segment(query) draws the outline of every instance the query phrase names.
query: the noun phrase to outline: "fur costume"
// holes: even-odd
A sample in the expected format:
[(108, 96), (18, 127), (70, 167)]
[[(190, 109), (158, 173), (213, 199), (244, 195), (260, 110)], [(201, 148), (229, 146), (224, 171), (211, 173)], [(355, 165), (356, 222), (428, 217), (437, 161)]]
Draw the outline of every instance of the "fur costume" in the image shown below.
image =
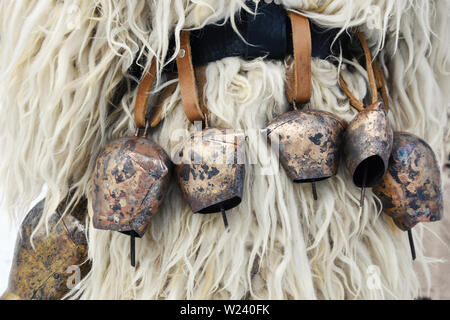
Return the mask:
[[(279, 166), (278, 160), (257, 131), (273, 118), (289, 109), (284, 89), (286, 63), (259, 58), (251, 61), (230, 57), (207, 65), (205, 93), (213, 125), (244, 130), (249, 134), (245, 191), (242, 204), (228, 213), (231, 232), (225, 233), (220, 215), (193, 215), (176, 184), (172, 183), (162, 206), (144, 237), (136, 242), (137, 269), (129, 267), (129, 238), (121, 234), (88, 228), (89, 257), (92, 261), (92, 270), (69, 294), (69, 298), (96, 299), (411, 299), (419, 296), (419, 280), (413, 269), (407, 237), (382, 213), (379, 200), (368, 189), (365, 207), (359, 208), (359, 192), (344, 165), (340, 166), (338, 175), (318, 184), (319, 201), (314, 201), (310, 185), (294, 185)], [(0, 137), (4, 155), (0, 168), (1, 184), (8, 213), (20, 219), (44, 185), (48, 187), (42, 225), (70, 193), (72, 206), (87, 196), (91, 215), (92, 172), (96, 156), (104, 145), (113, 139), (134, 134), (133, 110), (137, 90), (128, 90), (121, 100), (114, 99), (117, 87), (138, 55), (147, 55), (147, 69), (152, 58), (156, 57), (158, 72), (156, 93), (168, 84), (160, 75), (164, 65), (176, 57), (166, 55), (171, 35), (176, 36), (175, 56), (179, 50), (179, 37), (181, 29), (198, 28), (225, 18), (234, 20), (237, 10), (249, 10), (243, 0), (119, 0), (0, 1)], [(342, 33), (357, 25), (367, 38), (373, 54), (379, 62), (388, 83), (391, 109), (389, 117), (394, 130), (414, 133), (427, 141), (442, 160), (443, 139), (450, 84), (450, 9), (447, 1), (407, 0), (286, 0), (281, 2), (287, 8), (298, 10), (322, 26), (342, 28)], [(329, 111), (348, 121), (356, 114), (338, 83), (339, 71), (359, 100), (368, 93), (365, 69), (355, 61), (339, 61), (338, 67), (326, 60), (312, 59), (312, 104), (318, 109)], [(184, 114), (178, 87), (164, 103), (164, 121), (148, 136), (171, 154), (176, 144), (195, 129)], [(421, 243), (424, 227), (420, 225), (415, 233), (418, 260), (428, 277), (427, 264), (431, 259), (423, 254)]]

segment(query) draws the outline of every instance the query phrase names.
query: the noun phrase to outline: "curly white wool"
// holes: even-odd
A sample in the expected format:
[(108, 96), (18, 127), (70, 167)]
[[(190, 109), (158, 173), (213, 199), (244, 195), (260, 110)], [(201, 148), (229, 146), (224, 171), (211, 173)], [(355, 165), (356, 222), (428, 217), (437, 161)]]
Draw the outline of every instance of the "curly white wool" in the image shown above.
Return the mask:
[[(71, 297), (103, 299), (181, 298), (356, 299), (391, 298), (412, 298), (418, 295), (418, 280), (412, 266), (406, 234), (400, 231), (380, 212), (377, 199), (369, 191), (364, 209), (358, 207), (359, 189), (353, 186), (347, 170), (342, 165), (337, 176), (318, 184), (319, 202), (312, 201), (310, 186), (292, 184), (282, 170), (276, 175), (262, 175), (261, 168), (278, 169), (278, 162), (259, 135), (249, 138), (247, 160), (253, 164), (247, 167), (245, 195), (241, 205), (229, 213), (231, 233), (225, 233), (219, 216), (192, 215), (175, 184), (171, 186), (165, 202), (144, 238), (137, 241), (138, 268), (129, 267), (129, 239), (122, 234), (90, 229), (89, 236), (92, 270)], [(114, 90), (136, 55), (158, 56), (158, 71), (173, 58), (165, 56), (172, 32), (178, 40), (181, 28), (194, 28), (232, 15), (238, 9), (246, 10), (243, 0), (139, 1), (100, 0), (94, 1), (0, 1), (0, 97), (1, 101), (0, 138), (6, 155), (0, 170), (6, 205), (10, 213), (20, 218), (45, 183), (48, 187), (46, 217), (73, 190), (73, 202), (91, 193), (90, 177), (95, 157), (104, 144), (111, 140), (134, 132), (132, 112), (136, 91), (127, 93), (120, 101), (114, 101)], [(388, 77), (391, 100), (390, 120), (394, 128), (417, 134), (427, 140), (442, 157), (442, 141), (449, 82), (448, 4), (442, 1), (374, 0), (370, 2), (352, 1), (291, 1), (283, 1), (287, 7), (299, 9), (324, 26), (347, 28), (358, 25), (367, 36), (373, 52), (380, 55), (382, 69)], [(205, 92), (214, 125), (249, 130), (263, 128), (268, 120), (288, 109), (284, 94), (284, 63), (262, 60), (244, 61), (238, 58), (227, 58), (208, 65)], [(355, 114), (337, 83), (338, 68), (328, 62), (313, 59), (313, 106), (350, 120)], [(177, 129), (193, 130), (182, 111), (178, 89), (165, 105), (167, 116), (151, 137), (170, 153), (175, 142), (170, 135)], [(367, 91), (364, 71), (359, 65), (352, 74), (341, 64), (345, 79), (358, 98), (364, 97)], [(419, 226), (416, 233), (418, 258), (427, 270), (420, 243), (422, 230)], [(379, 287), (370, 284), (373, 269), (380, 280)]]

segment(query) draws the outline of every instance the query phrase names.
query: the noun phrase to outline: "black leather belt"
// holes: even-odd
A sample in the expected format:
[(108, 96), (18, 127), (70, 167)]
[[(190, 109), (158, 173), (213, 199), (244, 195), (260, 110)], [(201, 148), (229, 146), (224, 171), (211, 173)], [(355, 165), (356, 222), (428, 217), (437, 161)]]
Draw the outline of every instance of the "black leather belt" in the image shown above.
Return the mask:
[[(193, 64), (199, 66), (228, 57), (241, 57), (245, 59), (252, 59), (258, 57), (265, 57), (269, 59), (283, 60), (287, 56), (292, 55), (293, 50), (292, 45), (291, 26), (286, 10), (283, 6), (260, 1), (256, 9), (255, 1), (247, 1), (247, 6), (257, 13), (255, 15), (243, 10), (236, 16), (236, 27), (245, 41), (233, 30), (230, 20), (207, 25), (202, 29), (191, 31), (191, 41)], [(331, 29), (326, 29), (310, 20), (311, 37), (312, 41), (312, 57), (326, 59), (330, 56), (342, 56), (349, 59), (354, 55), (350, 48), (351, 38), (347, 33), (343, 33), (333, 42), (339, 32), (339, 28)], [(129, 74), (140, 80), (143, 70), (135, 61), (129, 70)], [(125, 84), (120, 84), (119, 91), (133, 89), (138, 84), (132, 81)], [(168, 72), (177, 72), (176, 64), (174, 60), (163, 69)], [(169, 48), (168, 56), (172, 56), (175, 45), (174, 39), (172, 39)], [(145, 61), (140, 61), (140, 65), (145, 65)]]
[[(191, 31), (191, 37), (192, 57), (194, 66), (199, 66), (228, 57), (240, 57), (246, 59), (251, 59), (259, 57), (265, 57), (269, 59), (282, 60), (293, 52), (292, 46), (291, 25), (286, 10), (283, 6), (261, 1), (258, 5), (256, 16), (244, 10), (236, 17), (236, 26), (241, 36), (234, 31), (230, 21), (220, 21), (215, 24), (210, 24), (199, 30)], [(326, 29), (311, 22), (312, 56), (325, 59), (331, 55), (339, 55), (341, 48), (344, 57), (350, 57), (349, 46), (350, 37), (344, 33), (333, 43), (339, 29)], [(176, 63), (168, 65), (166, 70), (176, 71)], [(254, 12), (256, 8), (252, 0), (246, 3)], [(169, 55), (173, 53), (174, 40), (172, 40)]]

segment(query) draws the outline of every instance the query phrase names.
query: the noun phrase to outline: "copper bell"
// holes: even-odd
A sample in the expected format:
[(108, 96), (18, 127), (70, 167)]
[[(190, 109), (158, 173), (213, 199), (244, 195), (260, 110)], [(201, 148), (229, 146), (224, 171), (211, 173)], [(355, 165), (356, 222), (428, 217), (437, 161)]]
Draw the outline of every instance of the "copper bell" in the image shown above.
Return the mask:
[[(366, 39), (357, 29), (356, 34), (362, 46), (365, 56), (366, 70), (368, 75), (371, 98), (371, 104), (364, 108), (364, 103), (360, 101), (351, 93), (341, 75), (340, 76), (340, 82), (341, 86), (349, 98), (351, 105), (356, 108), (359, 112), (349, 124), (344, 135), (344, 154), (347, 167), (352, 176), (354, 184), (361, 189), (360, 207), (364, 205), (365, 188), (374, 186), (381, 180), (387, 169), (389, 157), (392, 149), (393, 137), (393, 132), (390, 126), (385, 105), (378, 100), (378, 90), (380, 80), (375, 73), (374, 67), (376, 64), (373, 60)], [(384, 101), (388, 103), (387, 96), (383, 95)]]
[(60, 213), (67, 209), (61, 204), (56, 213), (52, 214), (48, 221), (48, 231), (45, 224), (40, 227), (38, 225), (44, 211), (45, 201), (43, 200), (34, 207), (27, 215), (22, 223), (16, 242), (14, 256), (10, 273), (8, 288), (0, 299), (5, 300), (55, 300), (62, 299), (89, 271), (91, 266), (88, 260), (88, 245), (86, 237), (86, 228), (85, 224), (87, 215), (86, 200), (82, 201), (63, 217)]
[(390, 126), (384, 106), (382, 102), (376, 102), (359, 112), (353, 120), (349, 124), (344, 134), (344, 152), (346, 164), (349, 171), (352, 175), (354, 184), (362, 189), (361, 202), (361, 206), (363, 205), (365, 188), (374, 186), (381, 180), (387, 169), (389, 157), (392, 149), (393, 136), (393, 132)]
[(208, 214), (221, 212), (223, 217), (226, 229), (229, 229), (225, 211), (233, 208), (240, 204), (242, 198), (245, 174), (245, 144), (246, 134), (229, 129), (215, 128), (210, 128), (207, 123), (204, 130), (194, 132), (176, 153), (178, 158), (176, 170), (177, 180), (184, 195), (190, 207), (194, 213)]
[(307, 108), (301, 111), (296, 109), (296, 103), (304, 105), (309, 103), (312, 93), (312, 83), (311, 60), (312, 46), (310, 26), (308, 18), (293, 12), (288, 12), (291, 23), (293, 50), (293, 67), (286, 70), (286, 95), (288, 100), (293, 106), (294, 110), (281, 115), (272, 120), (267, 126), (265, 132), (272, 147), (278, 152), (280, 162), (291, 180), (296, 183), (312, 183), (313, 198), (317, 201), (317, 195), (315, 183), (335, 175), (339, 166), (340, 150), (342, 135), (345, 125), (341, 120), (331, 113)]
[(385, 213), (392, 217), (395, 223), (401, 230), (408, 231), (413, 257), (415, 259), (414, 247), (412, 241), (411, 229), (419, 222), (437, 221), (441, 219), (443, 211), (443, 205), (441, 184), (440, 169), (434, 153), (430, 146), (426, 142), (414, 135), (402, 132), (396, 132), (394, 135), (392, 152), (389, 162), (389, 166), (386, 174), (378, 185), (373, 188), (374, 193), (379, 197), (383, 205), (383, 209)]
[(340, 157), (340, 148), (342, 141), (342, 135), (346, 125), (337, 117), (331, 113), (323, 111), (310, 109), (302, 111), (297, 110), (294, 103), (295, 110), (288, 112), (277, 117), (270, 122), (267, 127), (267, 136), (272, 146), (279, 151), (280, 162), (291, 180), (296, 183), (312, 183), (314, 199), (317, 200), (317, 195), (315, 186), (315, 182), (323, 180), (333, 176), (337, 173)]
[(171, 169), (172, 164), (166, 152), (159, 146), (147, 139), (145, 131), (143, 136), (128, 137), (119, 139), (107, 145), (97, 158), (93, 178), (94, 185), (93, 202), (94, 215), (93, 220), (94, 228), (118, 231), (131, 236), (131, 264), (135, 267), (134, 245), (135, 237), (142, 237), (145, 232), (151, 218), (156, 213), (164, 198), (170, 181)]

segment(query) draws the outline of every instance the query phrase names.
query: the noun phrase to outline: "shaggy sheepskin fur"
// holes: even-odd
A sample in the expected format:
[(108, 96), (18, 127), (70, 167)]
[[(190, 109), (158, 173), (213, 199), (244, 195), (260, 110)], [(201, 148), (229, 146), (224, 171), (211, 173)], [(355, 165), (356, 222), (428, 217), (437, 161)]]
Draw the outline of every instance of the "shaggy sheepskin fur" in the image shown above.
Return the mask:
[[(129, 238), (121, 233), (97, 230), (90, 225), (88, 232), (92, 270), (70, 294), (70, 298), (97, 299), (410, 299), (420, 295), (418, 277), (414, 271), (406, 233), (399, 230), (382, 212), (379, 200), (368, 189), (365, 207), (359, 208), (360, 189), (355, 187), (345, 166), (341, 165), (337, 176), (317, 184), (319, 201), (313, 201), (311, 186), (293, 184), (280, 167), (276, 157), (258, 132), (270, 119), (290, 109), (285, 96), (285, 62), (260, 59), (248, 61), (238, 58), (227, 58), (207, 65), (205, 92), (213, 126), (244, 129), (248, 134), (245, 190), (242, 204), (228, 213), (231, 232), (225, 232), (220, 215), (193, 215), (176, 184), (172, 183), (163, 205), (143, 238), (136, 241), (137, 268), (129, 266)], [(8, 1), (0, 1), (0, 142), (5, 155), (0, 166), (1, 186), (8, 213), (20, 220), (44, 185), (48, 190), (42, 224), (70, 193), (72, 206), (83, 197), (88, 197), (91, 217), (92, 172), (95, 159), (104, 145), (115, 138), (132, 135), (135, 131), (133, 111), (137, 90), (128, 90), (121, 100), (115, 98), (116, 87), (124, 77), (131, 80), (128, 70), (136, 56), (147, 55), (146, 70), (154, 57), (158, 62), (158, 81), (155, 93), (166, 85), (160, 71), (176, 57), (166, 55), (170, 38), (174, 33), (176, 40), (175, 56), (178, 52), (180, 31), (204, 26), (224, 18), (233, 20), (237, 10), (249, 10), (243, 0), (70, 0)], [(340, 27), (343, 33), (357, 25), (365, 36), (387, 79), (391, 106), (389, 117), (394, 130), (414, 133), (428, 142), (442, 160), (443, 139), (450, 88), (449, 5), (447, 1), (409, 0), (296, 0), (281, 1), (285, 7), (299, 11), (324, 27)], [(312, 62), (312, 107), (328, 111), (348, 121), (357, 114), (338, 84), (339, 72), (360, 100), (368, 93), (367, 76), (362, 65), (336, 56), (338, 64), (314, 58)], [(170, 154), (181, 139), (194, 130), (184, 113), (178, 88), (164, 103), (164, 120), (149, 136)], [(423, 253), (421, 242), (424, 226), (414, 228), (418, 258), (414, 264), (421, 265), (428, 276), (427, 265), (432, 260)]]

